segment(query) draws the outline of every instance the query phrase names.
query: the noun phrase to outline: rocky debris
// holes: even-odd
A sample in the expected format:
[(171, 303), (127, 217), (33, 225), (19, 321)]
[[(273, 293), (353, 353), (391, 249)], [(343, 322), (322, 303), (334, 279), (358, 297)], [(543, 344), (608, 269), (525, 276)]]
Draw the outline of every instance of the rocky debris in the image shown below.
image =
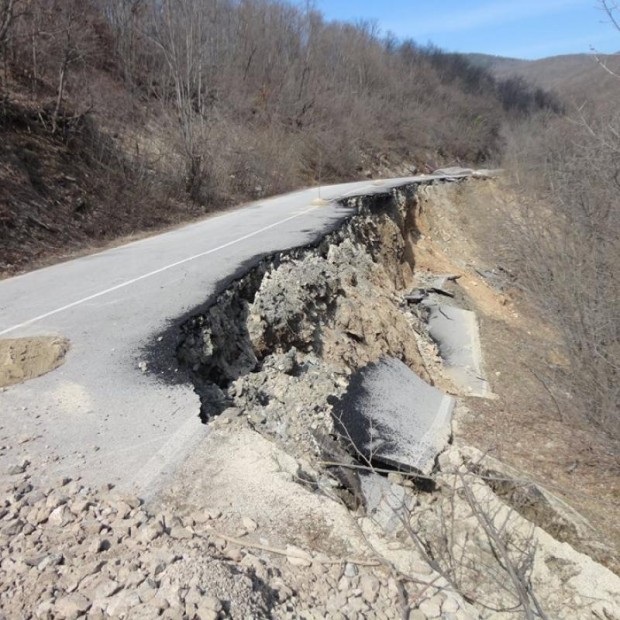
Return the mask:
[(172, 516), (151, 514), (137, 497), (118, 494), (106, 488), (97, 492), (77, 482), (68, 482), (55, 488), (35, 488), (26, 477), (15, 477), (4, 489), (0, 523), (0, 609), (5, 617), (68, 618), (88, 617), (151, 618), (162, 614), (177, 618), (213, 617), (266, 617), (275, 606), (273, 590), (248, 567), (219, 560), (217, 541), (205, 526), (198, 525), (204, 515), (196, 515), (193, 526), (184, 526)]
[[(550, 618), (570, 618), (615, 617), (620, 606), (620, 578), (587, 556), (556, 540), (501, 500), (483, 478), (472, 472), (470, 448), (462, 451), (452, 445), (439, 459), (442, 473), (437, 476), (437, 493), (417, 495), (419, 507), (410, 513), (409, 532), (427, 552), (433, 563), (459, 591), (466, 591), (478, 606), (496, 608), (492, 618), (511, 618), (516, 607), (523, 611), (524, 598), (519, 589), (525, 590), (531, 610), (538, 605)], [(484, 458), (479, 453), (476, 467), (483, 467)], [(509, 566), (519, 578), (519, 585), (511, 575)]]
[[(456, 282), (460, 276), (451, 274), (431, 274), (430, 278), (426, 278), (424, 283), (419, 285), (404, 296), (405, 301), (416, 304), (421, 302), (433, 294), (446, 296), (452, 298), (456, 295), (447, 288), (448, 283)], [(418, 273), (417, 280), (421, 279)]]
[[(178, 618), (182, 620), (230, 618), (276, 618), (327, 617), (391, 619), (402, 618), (402, 605), (416, 605), (421, 593), (413, 588), (402, 603), (402, 590), (379, 562), (347, 560), (291, 545), (269, 552), (264, 544), (248, 539), (236, 543), (216, 530), (214, 516), (205, 510), (179, 515), (151, 512), (137, 497), (118, 493), (107, 487), (96, 491), (71, 480), (52, 488), (37, 488), (24, 476), (5, 486), (0, 531), (0, 610), (6, 618)], [(461, 611), (457, 618), (471, 618), (463, 609), (464, 602), (455, 593), (453, 607)], [(255, 520), (243, 516), (239, 521), (247, 530), (261, 530)]]
[[(573, 593), (578, 597), (585, 618), (594, 608), (585, 596), (585, 575), (601, 580), (596, 611), (609, 614), (617, 603), (617, 579), (584, 556), (567, 558), (568, 551), (554, 549), (554, 541), (509, 509), (479, 477), (471, 484), (474, 502), (468, 501), (469, 487), (458, 486), (462, 455), (449, 448), (438, 457), (444, 472), (432, 480), (438, 487), (434, 493), (421, 493), (407, 476), (364, 476), (360, 484), (356, 471), (379, 452), (375, 444), (361, 454), (344, 456), (335, 445), (333, 410), (359, 372), (386, 357), (401, 360), (404, 366), (384, 373), (399, 376), (402, 367), (428, 381), (427, 363), (438, 358), (432, 373), (452, 386), (466, 381), (465, 394), (488, 395), (482, 373), (476, 329), (468, 329), (464, 340), (461, 318), (470, 327), (472, 314), (451, 304), (462, 302), (465, 293), (450, 285), (451, 276), (432, 276), (420, 286), (430, 291), (432, 304), (424, 304), (431, 320), (428, 328), (416, 323), (414, 314), (402, 311), (403, 292), (413, 286), (413, 260), (415, 196), (398, 189), (388, 196), (357, 202), (359, 214), (317, 246), (266, 259), (255, 270), (231, 286), (206, 313), (186, 323), (179, 355), (192, 372), (202, 401), (204, 418), (225, 410), (222, 418), (211, 423), (232, 435), (251, 429), (269, 439), (304, 466), (285, 472), (324, 502), (344, 501), (357, 517), (360, 529), (389, 565), (421, 586), (415, 587), (363, 567), (342, 565), (336, 573), (299, 545), (284, 547), (279, 568), (283, 576), (292, 570), (296, 578), (269, 580), (290, 617), (303, 617), (307, 608), (320, 617), (392, 617), (410, 612), (410, 617), (451, 618), (477, 617), (477, 612), (453, 591), (464, 591), (482, 615), (489, 617), (487, 606), (508, 610), (519, 604), (499, 550), (474, 509), (480, 503), (491, 519), (504, 518), (504, 525), (499, 527), (511, 562), (536, 581), (536, 595), (551, 617), (564, 617), (573, 609)], [(446, 420), (446, 437), (440, 449), (408, 468), (431, 472), (437, 455), (449, 440), (450, 428)], [(226, 550), (226, 557), (236, 562), (247, 562), (242, 550)], [(390, 402), (389, 396), (373, 403), (371, 410), (380, 410)], [(263, 533), (263, 517), (252, 514), (259, 535)], [(381, 584), (375, 604), (373, 582), (365, 576), (377, 578)], [(425, 563), (417, 553), (432, 550)], [(442, 365), (431, 335), (435, 338), (444, 361)], [(240, 523), (244, 540), (251, 531)], [(402, 392), (402, 380), (390, 392)], [(316, 580), (300, 578), (301, 574), (317, 576)], [(264, 569), (247, 560), (261, 575)], [(403, 464), (386, 458), (385, 465)], [(419, 402), (413, 393), (406, 402)]]
[[(250, 375), (272, 369), (293, 379), (308, 373), (310, 382), (314, 378), (342, 382), (350, 372), (384, 355), (396, 356), (424, 376), (425, 370), (408, 322), (399, 309), (397, 292), (411, 279), (413, 240), (407, 219), (414, 196), (412, 189), (399, 189), (390, 194), (351, 200), (351, 206), (357, 206), (360, 214), (323, 240), (318, 247), (292, 251), (266, 259), (246, 276), (231, 286), (206, 313), (190, 320), (183, 328), (184, 335), (179, 348), (179, 358), (192, 372), (203, 407), (203, 416), (206, 420), (231, 405), (247, 410), (244, 383)], [(282, 394), (264, 394), (262, 388), (256, 396), (265, 407), (278, 398), (283, 403)], [(284, 413), (289, 422), (295, 423), (290, 414)], [(271, 356), (283, 356), (270, 362)], [(319, 403), (323, 400), (319, 385)]]
[(446, 446), (451, 436), (451, 418), (454, 400), (425, 382), (399, 360), (392, 358), (383, 358), (377, 362), (364, 367), (352, 376), (346, 394), (334, 404), (333, 413), (335, 423), (345, 445), (368, 460), (404, 471), (416, 471), (429, 475), (434, 467), (436, 457)]
[[(328, 398), (341, 396), (348, 385), (350, 373), (384, 356), (395, 356), (426, 380), (428, 376), (408, 319), (400, 309), (400, 291), (410, 282), (413, 238), (410, 217), (415, 196), (414, 189), (398, 189), (389, 194), (350, 201), (360, 213), (314, 248), (297, 250), (265, 260), (249, 274), (231, 286), (206, 313), (191, 320), (183, 328), (184, 335), (179, 350), (180, 358), (192, 371), (202, 404), (204, 420), (230, 408), (243, 412), (243, 420), (226, 414), (227, 424), (249, 423), (254, 429), (275, 440), (294, 456), (315, 462), (326, 459), (321, 439), (335, 432)], [(334, 473), (355, 496), (355, 477), (341, 468)], [(360, 502), (349, 497), (345, 500), (352, 506)]]

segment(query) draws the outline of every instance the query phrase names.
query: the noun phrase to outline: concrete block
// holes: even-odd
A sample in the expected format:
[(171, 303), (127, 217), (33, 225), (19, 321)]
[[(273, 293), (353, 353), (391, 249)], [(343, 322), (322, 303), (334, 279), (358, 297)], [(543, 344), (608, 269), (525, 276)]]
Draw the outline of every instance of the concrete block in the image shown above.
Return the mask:
[(432, 471), (437, 456), (447, 445), (451, 432), (451, 417), (454, 404), (453, 399), (425, 382), (399, 360), (392, 358), (384, 358), (378, 362), (368, 365), (353, 375), (346, 394), (334, 404), (333, 413), (337, 428), (345, 440), (350, 442), (365, 458), (407, 471), (417, 471), (427, 474)]

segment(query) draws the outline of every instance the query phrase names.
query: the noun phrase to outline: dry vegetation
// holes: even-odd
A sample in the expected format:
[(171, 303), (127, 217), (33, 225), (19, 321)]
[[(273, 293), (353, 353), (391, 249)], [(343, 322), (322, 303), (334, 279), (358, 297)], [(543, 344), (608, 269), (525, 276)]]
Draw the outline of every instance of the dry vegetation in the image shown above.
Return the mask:
[[(517, 283), (535, 302), (545, 320), (557, 330), (562, 348), (547, 366), (543, 380), (562, 417), (600, 432), (617, 456), (620, 437), (620, 333), (618, 260), (620, 256), (620, 118), (617, 111), (593, 104), (569, 109), (565, 118), (537, 118), (525, 132), (523, 126), (509, 130), (506, 163), (521, 199), (519, 207), (503, 214), (501, 232), (504, 259), (517, 278)], [(617, 3), (604, 0), (600, 4), (614, 26), (620, 31)], [(600, 75), (615, 78), (615, 99), (620, 93), (620, 75), (614, 75), (608, 63), (599, 67)]]
[(512, 89), (455, 55), (382, 36), (373, 24), (326, 23), (319, 12), (276, 0), (164, 0), (3, 0), (0, 4), (0, 45), (2, 68), (0, 175), (0, 270), (9, 273), (76, 248), (179, 221), (237, 202), (321, 181), (350, 180), (375, 174), (429, 169), (449, 163), (480, 164), (499, 161), (502, 151), (501, 127), (505, 122), (542, 109), (559, 110), (556, 100), (522, 84)]

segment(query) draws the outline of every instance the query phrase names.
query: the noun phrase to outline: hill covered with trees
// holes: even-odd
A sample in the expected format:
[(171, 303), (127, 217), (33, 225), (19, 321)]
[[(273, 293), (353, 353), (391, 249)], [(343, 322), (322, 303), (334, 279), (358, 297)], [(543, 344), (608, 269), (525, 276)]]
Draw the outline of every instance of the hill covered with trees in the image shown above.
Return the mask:
[(384, 36), (371, 24), (327, 23), (319, 12), (279, 1), (263, 0), (8, 0), (0, 4), (0, 46), (3, 62), (0, 163), (0, 270), (8, 273), (81, 247), (185, 220), (234, 203), (315, 183), (430, 170), (444, 164), (484, 165), (500, 161), (503, 145), (501, 132), (503, 124), (542, 111), (561, 112), (561, 104), (542, 90), (520, 83), (516, 89), (463, 57)]

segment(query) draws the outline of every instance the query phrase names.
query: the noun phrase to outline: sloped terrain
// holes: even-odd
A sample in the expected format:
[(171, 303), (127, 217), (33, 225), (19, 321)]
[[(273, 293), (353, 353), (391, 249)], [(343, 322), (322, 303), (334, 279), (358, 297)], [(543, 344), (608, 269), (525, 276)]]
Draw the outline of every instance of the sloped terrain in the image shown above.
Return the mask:
[[(472, 55), (473, 62), (485, 67), (500, 80), (515, 77), (520, 77), (535, 85), (558, 93), (564, 101), (578, 108), (586, 104), (588, 111), (607, 113), (616, 111), (615, 104), (620, 88), (620, 56), (614, 55), (575, 54), (558, 56), (531, 61), (480, 55)], [(603, 65), (617, 75), (612, 75), (604, 69)]]
[(156, 229), (199, 215), (203, 210), (189, 202), (175, 201), (165, 195), (165, 188), (142, 182), (135, 167), (109, 136), (99, 130), (94, 119), (88, 116), (65, 122), (60, 133), (52, 135), (42, 120), (42, 112), (33, 105), (15, 103), (6, 106), (0, 124), (0, 238), (2, 245), (0, 256), (0, 274), (9, 274), (59, 259), (81, 250), (90, 251), (114, 240)]
[[(462, 57), (420, 47), (410, 42), (392, 46), (367, 27), (326, 22), (310, 5), (254, 1), (242, 3), (189, 0), (183, 4), (147, 0), (135, 4), (111, 0), (87, 3), (32, 0), (27, 11), (19, 11), (11, 2), (0, 8), (0, 17), (9, 16), (3, 49), (4, 72), (0, 120), (0, 274), (10, 274), (132, 235), (171, 225), (235, 204), (314, 184), (429, 172), (444, 164), (478, 165), (499, 160), (502, 150), (501, 126), (515, 115), (507, 99), (498, 96), (498, 84), (488, 72), (470, 66)], [(528, 114), (557, 107), (526, 89), (518, 94), (528, 103)]]

